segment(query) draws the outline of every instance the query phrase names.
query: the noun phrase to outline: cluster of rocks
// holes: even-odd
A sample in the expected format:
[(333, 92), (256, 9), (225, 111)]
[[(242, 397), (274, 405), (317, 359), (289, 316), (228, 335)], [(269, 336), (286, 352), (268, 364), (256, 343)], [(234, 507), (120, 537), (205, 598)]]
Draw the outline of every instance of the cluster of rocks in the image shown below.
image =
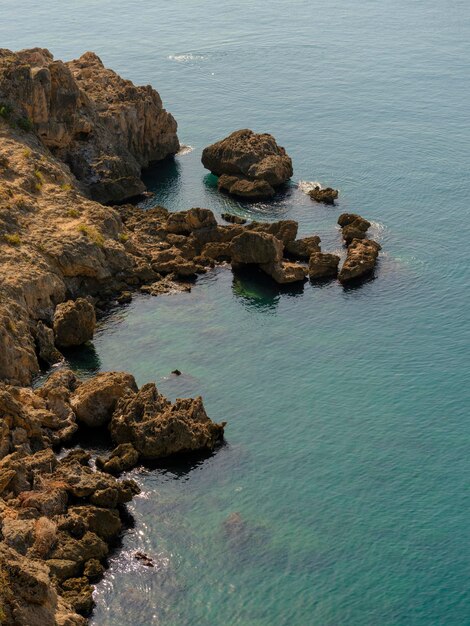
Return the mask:
[[(71, 626), (86, 623), (80, 615), (88, 615), (93, 607), (92, 584), (103, 575), (106, 555), (123, 526), (120, 508), (140, 490), (133, 480), (117, 480), (113, 475), (133, 467), (141, 460), (157, 459), (178, 453), (212, 450), (222, 440), (225, 424), (216, 424), (207, 417), (201, 398), (176, 400), (173, 404), (160, 394), (152, 383), (139, 388), (130, 374), (115, 372), (101, 374), (85, 382), (80, 381), (69, 369), (59, 369), (37, 390), (0, 384), (0, 413), (2, 417), (0, 439), (0, 600), (2, 624), (60, 624)], [(76, 448), (59, 461), (51, 448), (69, 440), (80, 425), (90, 428), (108, 426), (111, 438), (118, 445), (108, 457), (96, 460), (97, 471), (90, 466), (90, 454)]]
[(347, 247), (347, 256), (344, 262), (338, 277), (341, 282), (345, 283), (363, 278), (373, 273), (381, 246), (376, 242), (365, 237), (371, 223), (357, 214), (344, 213), (339, 216), (338, 223), (341, 228), (343, 238)]

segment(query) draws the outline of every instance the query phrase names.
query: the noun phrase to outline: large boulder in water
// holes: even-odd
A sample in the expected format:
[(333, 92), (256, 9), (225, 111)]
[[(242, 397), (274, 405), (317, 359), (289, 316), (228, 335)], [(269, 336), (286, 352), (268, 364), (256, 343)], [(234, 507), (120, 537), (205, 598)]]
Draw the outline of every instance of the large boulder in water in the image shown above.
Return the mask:
[(341, 283), (346, 283), (353, 280), (362, 278), (372, 273), (375, 267), (378, 255), (381, 248), (380, 244), (374, 241), (365, 239), (354, 239), (348, 248), (348, 252), (347, 257), (342, 267), (338, 277)]
[(278, 263), (282, 260), (283, 246), (282, 242), (271, 234), (247, 230), (234, 238), (231, 244), (231, 254), (232, 264), (236, 265), (253, 264), (264, 265), (274, 263)]
[(136, 393), (129, 393), (119, 401), (110, 424), (111, 436), (116, 443), (131, 443), (141, 458), (149, 460), (163, 458), (178, 453), (196, 451), (211, 451), (223, 437), (225, 423), (219, 424), (212, 422), (206, 413), (201, 398), (187, 399), (177, 399), (173, 405), (160, 394), (153, 382), (145, 385)]
[(71, 300), (58, 305), (54, 315), (53, 326), (56, 345), (63, 347), (68, 347), (81, 345), (93, 338), (96, 322), (95, 310), (92, 304), (87, 300), (83, 298), (79, 298), (74, 301)]
[(278, 146), (273, 136), (267, 133), (258, 134), (248, 129), (243, 129), (234, 132), (224, 139), (205, 148), (202, 155), (202, 162), (205, 168), (209, 169), (213, 174), (220, 177), (219, 187), (223, 188), (235, 195), (255, 199), (273, 197), (276, 188), (289, 180), (293, 173), (292, 162), (283, 147)]

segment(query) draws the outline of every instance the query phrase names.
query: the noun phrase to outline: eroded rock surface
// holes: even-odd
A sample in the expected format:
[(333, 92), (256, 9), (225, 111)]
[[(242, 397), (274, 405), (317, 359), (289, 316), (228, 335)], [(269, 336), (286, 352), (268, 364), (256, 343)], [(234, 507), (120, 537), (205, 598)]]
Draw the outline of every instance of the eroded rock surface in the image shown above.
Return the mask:
[(336, 277), (338, 273), (338, 267), (340, 259), (338, 255), (319, 252), (314, 252), (310, 257), (308, 270), (309, 276), (312, 280), (322, 280)]
[(96, 54), (88, 51), (78, 59), (67, 63), (54, 59), (48, 50), (35, 48), (16, 53), (6, 50), (0, 50), (0, 101), (6, 102), (16, 110), (19, 117), (32, 125), (43, 143), (68, 165), (92, 198), (103, 202), (118, 201), (142, 193), (145, 189), (140, 177), (142, 168), (177, 152), (179, 148), (175, 120), (164, 108), (157, 92), (149, 86), (139, 87), (106, 68)]
[(338, 277), (341, 283), (345, 283), (371, 275), (374, 270), (381, 246), (377, 242), (366, 239), (353, 239), (352, 243), (348, 247), (348, 253)]
[(367, 231), (371, 225), (370, 222), (359, 215), (350, 213), (342, 213), (337, 220), (342, 230), (342, 236), (347, 246), (355, 239), (362, 239), (366, 237)]
[(141, 458), (146, 460), (164, 458), (176, 453), (212, 450), (222, 440), (225, 423), (217, 424), (211, 421), (207, 415), (200, 397), (193, 399), (177, 399), (173, 404), (160, 394), (153, 382), (145, 385), (136, 393), (128, 393), (118, 403), (110, 424), (110, 431), (113, 439), (117, 444), (131, 443)]
[(202, 155), (202, 164), (219, 178), (219, 187), (224, 189), (235, 195), (255, 199), (272, 197), (275, 193), (276, 188), (289, 180), (293, 174), (292, 163), (284, 148), (278, 146), (273, 136), (268, 134), (257, 134), (248, 129), (242, 129), (234, 132), (222, 140), (205, 148)]
[(338, 190), (329, 187), (323, 188), (316, 186), (315, 188), (308, 192), (311, 199), (319, 203), (330, 205), (334, 205), (337, 198), (339, 194)]
[(53, 326), (56, 344), (61, 347), (68, 347), (81, 345), (92, 339), (94, 334), (96, 323), (96, 316), (94, 307), (89, 301), (83, 298), (79, 298), (74, 301), (69, 301), (59, 304), (56, 309), (54, 316)]

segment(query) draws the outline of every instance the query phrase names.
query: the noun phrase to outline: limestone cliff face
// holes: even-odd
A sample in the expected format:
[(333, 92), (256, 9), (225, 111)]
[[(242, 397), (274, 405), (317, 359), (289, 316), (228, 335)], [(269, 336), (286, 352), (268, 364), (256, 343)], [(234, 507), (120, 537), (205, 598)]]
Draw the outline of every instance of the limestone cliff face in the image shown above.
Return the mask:
[(31, 124), (44, 145), (69, 166), (76, 178), (82, 182), (84, 191), (92, 198), (101, 202), (121, 201), (141, 193), (145, 188), (140, 178), (142, 168), (176, 153), (179, 148), (176, 120), (163, 107), (159, 94), (150, 86), (136, 86), (130, 81), (123, 79), (110, 69), (105, 68), (96, 54), (89, 51), (77, 60), (66, 63), (54, 60), (49, 50), (35, 48), (14, 53), (0, 49), (0, 104), (11, 107), (26, 125)]

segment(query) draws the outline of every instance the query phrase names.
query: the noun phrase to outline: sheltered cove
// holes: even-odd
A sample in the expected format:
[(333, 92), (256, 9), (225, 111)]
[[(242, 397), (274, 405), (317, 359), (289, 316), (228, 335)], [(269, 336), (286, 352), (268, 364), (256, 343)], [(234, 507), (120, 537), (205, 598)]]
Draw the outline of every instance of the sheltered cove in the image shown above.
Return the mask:
[[(225, 424), (214, 424), (206, 414), (201, 398), (178, 400), (172, 404), (151, 383), (138, 389), (132, 374), (107, 372), (82, 383), (70, 370), (60, 367), (39, 389), (29, 387), (43, 363), (60, 363), (62, 347), (80, 345), (93, 337), (97, 314), (111, 301), (127, 302), (137, 290), (157, 295), (190, 288), (187, 281), (223, 262), (235, 268), (254, 264), (279, 284), (337, 277), (340, 257), (321, 251), (319, 236), (298, 239), (296, 221), (240, 224), (236, 218), (221, 226), (210, 209), (194, 208), (174, 214), (159, 206), (146, 211), (129, 203), (110, 206), (146, 191), (140, 177), (141, 169), (179, 150), (175, 120), (163, 107), (157, 92), (150, 87), (136, 87), (105, 67), (92, 52), (69, 64), (54, 60), (48, 50), (36, 49), (15, 53), (0, 49), (0, 381), (0, 510), (1, 532), (0, 553), (0, 615), (7, 623), (70, 626), (84, 624), (93, 606), (92, 585), (104, 572), (102, 562), (122, 526), (119, 507), (139, 492), (135, 482), (113, 477), (143, 461), (198, 450), (212, 450), (222, 441)], [(206, 149), (203, 159), (219, 176), (220, 187), (238, 195), (259, 197), (261, 187), (269, 196), (293, 174), (290, 159), (270, 135), (258, 135), (244, 129), (223, 140), (223, 168), (219, 170), (220, 149)], [(380, 246), (364, 237), (370, 224), (358, 215), (344, 214), (338, 219), (349, 252), (338, 277), (343, 283), (372, 272)], [(116, 447), (108, 457), (97, 459), (98, 472), (90, 467), (88, 452), (75, 449), (59, 461), (54, 451), (69, 440), (79, 428), (91, 428), (107, 426)], [(227, 163), (236, 151), (230, 147), (233, 140), (241, 153), (247, 137), (253, 162), (243, 171)], [(262, 145), (262, 159), (256, 159), (257, 149)]]

